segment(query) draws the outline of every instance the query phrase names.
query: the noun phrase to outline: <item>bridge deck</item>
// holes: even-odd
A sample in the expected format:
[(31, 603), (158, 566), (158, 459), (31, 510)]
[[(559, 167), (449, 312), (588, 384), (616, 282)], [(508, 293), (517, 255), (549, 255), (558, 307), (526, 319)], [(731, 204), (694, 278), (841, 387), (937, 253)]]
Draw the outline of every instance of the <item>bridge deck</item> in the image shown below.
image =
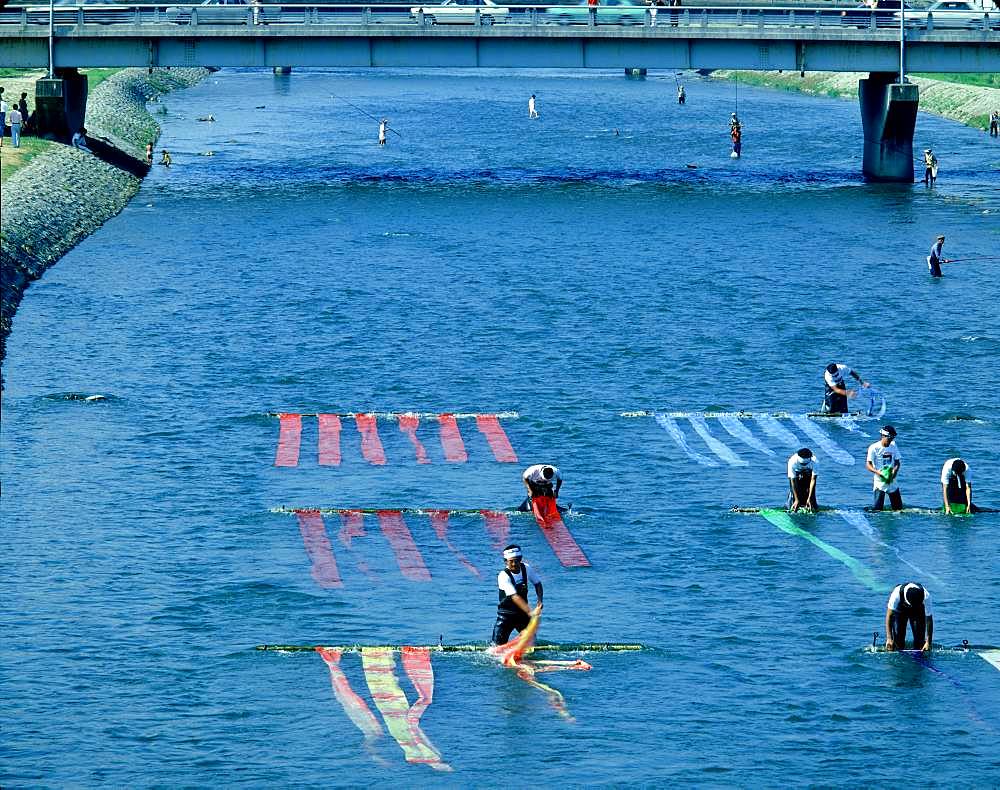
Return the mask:
[[(237, 7), (136, 5), (117, 8), (59, 8), (54, 16), (56, 66), (250, 66), (411, 67), (723, 68), (846, 71), (892, 71), (898, 68), (899, 20), (889, 13), (873, 14), (865, 9), (750, 7), (715, 7), (651, 8), (643, 6), (604, 6), (594, 12), (582, 6), (480, 7), (462, 24), (434, 24), (432, 5), (422, 11), (401, 6), (264, 6), (255, 18), (253, 10)], [(914, 14), (905, 31), (908, 71), (1000, 72), (1000, 13), (951, 16)], [(0, 66), (47, 66), (48, 11), (38, 6), (8, 6), (0, 10)]]

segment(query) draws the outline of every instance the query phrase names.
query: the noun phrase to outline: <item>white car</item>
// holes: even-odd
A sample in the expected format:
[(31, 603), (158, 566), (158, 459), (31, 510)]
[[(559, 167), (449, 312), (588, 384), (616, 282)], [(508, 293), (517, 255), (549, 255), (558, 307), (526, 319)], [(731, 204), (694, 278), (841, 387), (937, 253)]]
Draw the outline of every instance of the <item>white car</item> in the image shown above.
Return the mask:
[[(927, 28), (929, 16), (934, 29), (961, 28), (970, 29), (983, 29), (984, 19), (988, 14), (982, 7), (969, 0), (939, 0), (921, 11), (906, 11), (906, 25), (921, 28)], [(995, 11), (989, 14), (989, 28), (1000, 29), (1000, 13)], [(894, 14), (898, 24), (899, 13)]]
[(505, 21), (509, 13), (509, 8), (499, 6), (491, 0), (444, 0), (439, 4), (415, 7), (410, 8), (412, 17), (417, 18), (421, 12), (425, 20), (432, 24), (475, 24), (477, 8), (479, 12), (481, 24), (488, 25)]

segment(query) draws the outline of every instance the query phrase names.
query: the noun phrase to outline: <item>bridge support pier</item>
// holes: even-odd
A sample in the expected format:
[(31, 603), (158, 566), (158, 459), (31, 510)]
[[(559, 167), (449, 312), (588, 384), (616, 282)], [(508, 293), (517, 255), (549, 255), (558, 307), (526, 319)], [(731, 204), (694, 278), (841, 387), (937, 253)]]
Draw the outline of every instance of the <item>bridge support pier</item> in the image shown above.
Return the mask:
[(863, 161), (863, 172), (866, 178), (873, 181), (910, 183), (914, 182), (913, 142), (919, 94), (917, 85), (908, 83), (902, 84), (896, 83), (896, 73), (872, 72), (868, 78), (859, 80), (859, 98), (864, 138)]
[(79, 73), (76, 68), (56, 68), (54, 77), (38, 79), (35, 84), (36, 126), (38, 136), (69, 142), (73, 134), (84, 126), (87, 104), (88, 84), (86, 75)]

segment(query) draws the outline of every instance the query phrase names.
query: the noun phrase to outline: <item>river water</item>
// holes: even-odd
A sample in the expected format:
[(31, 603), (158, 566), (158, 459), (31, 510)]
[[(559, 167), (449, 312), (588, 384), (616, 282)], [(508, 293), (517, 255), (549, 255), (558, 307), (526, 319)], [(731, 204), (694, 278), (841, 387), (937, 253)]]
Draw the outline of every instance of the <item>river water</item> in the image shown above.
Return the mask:
[[(813, 411), (822, 399), (821, 369), (832, 360), (850, 363), (884, 393), (903, 459), (901, 490), (913, 506), (939, 505), (941, 462), (959, 453), (969, 462), (979, 502), (1000, 506), (998, 261), (957, 262), (939, 282), (929, 279), (923, 257), (938, 232), (952, 257), (1000, 255), (1000, 149), (981, 133), (922, 113), (914, 148), (934, 147), (942, 165), (938, 186), (867, 186), (860, 178), (861, 127), (856, 103), (740, 88), (745, 156), (730, 160), (727, 128), (736, 86), (684, 74), (689, 104), (677, 107), (673, 73), (626, 81), (619, 72), (303, 72), (224, 71), (155, 105), (175, 165), (155, 168), (130, 206), (27, 291), (10, 338), (3, 414), (2, 690), (6, 710), (0, 779), (5, 786), (488, 784), (501, 775), (531, 784), (850, 785), (921, 781), (991, 787), (999, 780), (1000, 674), (976, 653), (940, 652), (927, 661), (864, 652), (882, 624), (888, 587), (915, 578), (933, 593), (938, 644), (1000, 645), (997, 515), (954, 520), (926, 513), (864, 514), (872, 485), (863, 458), (879, 424), (740, 420), (752, 442), (730, 434), (720, 419), (621, 417), (624, 411)], [(298, 518), (275, 508), (508, 508), (520, 501), (519, 469), (538, 461), (558, 464), (577, 512), (564, 520), (591, 565), (565, 568), (530, 516), (510, 515), (508, 540), (518, 540), (546, 583), (542, 640), (644, 643), (644, 652), (580, 654), (594, 669), (540, 676), (565, 696), (565, 708), (480, 654), (432, 654), (433, 698), (418, 724), (451, 773), (407, 762), (373, 699), (357, 653), (339, 659), (344, 678), (370, 713), (348, 718), (319, 654), (255, 652), (257, 643), (416, 645), (486, 641), (492, 628), (499, 535), (476, 513), (452, 514), (445, 544), (425, 513), (403, 514), (417, 550), (395, 552), (377, 516), (346, 532), (337, 513)], [(353, 418), (342, 417), (341, 464), (318, 463), (318, 418), (304, 415), (296, 466), (275, 466), (280, 421), (268, 413), (406, 412), (499, 414), (519, 463), (498, 462), (473, 419), (457, 419), (469, 460), (448, 463), (433, 416), (416, 428), (429, 464), (390, 417), (377, 422), (387, 463), (366, 462)], [(794, 518), (804, 535), (728, 508), (782, 503), (785, 459), (801, 443), (820, 456), (819, 501), (845, 511)], [(368, 114), (387, 117), (397, 133), (380, 149)], [(409, 705), (418, 698), (400, 663), (395, 670)], [(535, 93), (541, 118), (528, 121), (526, 100)], [(361, 725), (384, 731), (365, 748)], [(323, 565), (325, 535), (337, 568)], [(313, 574), (304, 534), (320, 565)]]

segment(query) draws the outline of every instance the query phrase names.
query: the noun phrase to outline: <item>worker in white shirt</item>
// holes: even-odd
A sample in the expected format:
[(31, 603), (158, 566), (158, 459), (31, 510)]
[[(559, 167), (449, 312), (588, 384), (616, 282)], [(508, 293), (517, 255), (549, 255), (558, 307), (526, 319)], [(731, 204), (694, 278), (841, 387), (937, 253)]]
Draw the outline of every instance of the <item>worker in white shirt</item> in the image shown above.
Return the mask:
[(931, 651), (933, 632), (933, 617), (929, 593), (918, 583), (908, 582), (894, 587), (888, 599), (885, 620), (886, 642), (885, 646), (887, 651), (904, 650), (907, 626), (911, 628), (913, 640), (913, 650)]
[(802, 448), (788, 458), (787, 471), (789, 486), (787, 506), (791, 512), (796, 512), (801, 508), (809, 512), (816, 512), (818, 508), (816, 497), (817, 462), (810, 448)]
[(526, 468), (522, 474), (522, 481), (528, 495), (521, 507), (529, 511), (531, 501), (537, 497), (548, 497), (557, 500), (563, 482), (559, 469), (553, 465), (537, 464)]
[[(520, 632), (527, 627), (532, 616), (540, 614), (543, 607), (543, 588), (541, 580), (532, 568), (524, 561), (521, 547), (516, 544), (509, 544), (503, 551), (504, 567), (498, 575), (499, 604), (491, 642), (496, 645), (507, 644), (513, 630)], [(534, 586), (537, 603), (533, 610), (528, 604), (528, 585)]]
[(941, 475), (941, 482), (943, 506), (946, 514), (954, 514), (974, 513), (979, 510), (972, 502), (972, 487), (968, 465), (960, 458), (951, 458), (946, 461), (942, 468)]
[(892, 510), (902, 510), (903, 504), (897, 478), (901, 463), (901, 455), (894, 441), (897, 433), (892, 425), (884, 425), (880, 431), (880, 439), (869, 446), (866, 457), (866, 469), (873, 473), (873, 511), (883, 511), (886, 493), (889, 495)]
[(849, 389), (846, 383), (848, 376), (853, 377), (863, 388), (868, 388), (870, 383), (862, 379), (861, 375), (848, 366), (841, 363), (831, 363), (825, 369), (824, 376), (825, 390), (823, 412), (834, 414), (843, 414), (849, 412), (848, 399), (857, 396), (857, 390)]

